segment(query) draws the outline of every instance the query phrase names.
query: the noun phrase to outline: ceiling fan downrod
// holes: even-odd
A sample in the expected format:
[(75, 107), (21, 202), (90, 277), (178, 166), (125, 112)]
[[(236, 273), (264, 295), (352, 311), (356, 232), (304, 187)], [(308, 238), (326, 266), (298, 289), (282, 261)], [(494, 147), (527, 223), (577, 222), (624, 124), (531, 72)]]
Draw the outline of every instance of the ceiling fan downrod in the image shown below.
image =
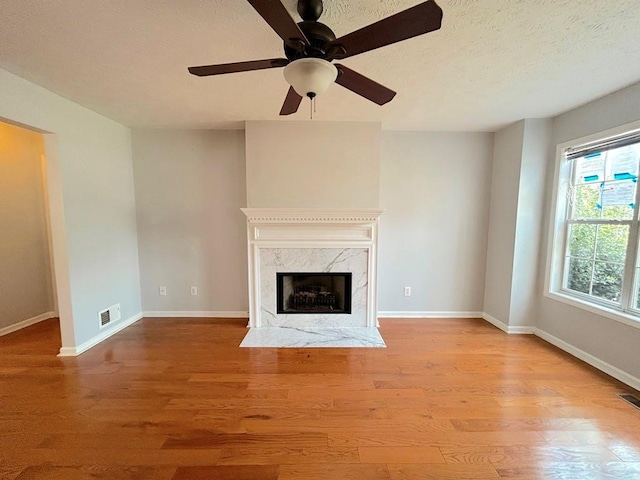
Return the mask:
[(323, 13), (323, 0), (298, 0), (297, 5), (297, 11), (301, 18), (305, 21), (317, 21)]

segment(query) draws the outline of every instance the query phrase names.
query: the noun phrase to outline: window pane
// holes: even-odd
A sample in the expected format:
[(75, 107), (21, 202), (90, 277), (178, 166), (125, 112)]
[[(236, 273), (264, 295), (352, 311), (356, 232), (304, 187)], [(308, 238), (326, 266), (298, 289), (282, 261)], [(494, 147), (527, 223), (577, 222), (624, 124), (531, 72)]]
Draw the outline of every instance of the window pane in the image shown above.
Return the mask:
[(635, 144), (610, 150), (607, 153), (607, 158), (606, 179), (620, 179), (637, 177), (638, 173), (638, 163), (640, 156), (640, 144)]
[(603, 183), (601, 187), (601, 193), (599, 202), (602, 209), (602, 216), (605, 218), (618, 219), (630, 219), (633, 215), (633, 209), (635, 202), (637, 184), (635, 180), (627, 179), (622, 180), (608, 181)]
[(595, 262), (592, 292), (592, 295), (619, 303), (621, 294), (622, 280), (624, 265), (604, 262)]
[(633, 215), (633, 209), (629, 206), (604, 206), (602, 209), (602, 217), (608, 219), (612, 219), (627, 220), (632, 219)]
[(599, 225), (597, 228), (597, 238), (596, 259), (602, 261), (621, 263), (625, 263), (629, 226), (627, 225)]
[(597, 228), (595, 225), (575, 224), (570, 226), (569, 256), (584, 258), (591, 260), (593, 260)]
[(574, 219), (600, 218), (602, 209), (598, 208), (600, 199), (600, 183), (597, 184), (589, 184), (577, 185), (574, 189), (572, 215), (570, 216)]
[(569, 266), (566, 283), (567, 288), (581, 293), (590, 294), (590, 287), (593, 261), (589, 260), (570, 258), (569, 261)]
[(596, 153), (577, 158), (576, 163), (575, 183), (577, 184), (593, 182), (601, 183), (605, 178), (605, 166), (606, 152), (604, 153)]

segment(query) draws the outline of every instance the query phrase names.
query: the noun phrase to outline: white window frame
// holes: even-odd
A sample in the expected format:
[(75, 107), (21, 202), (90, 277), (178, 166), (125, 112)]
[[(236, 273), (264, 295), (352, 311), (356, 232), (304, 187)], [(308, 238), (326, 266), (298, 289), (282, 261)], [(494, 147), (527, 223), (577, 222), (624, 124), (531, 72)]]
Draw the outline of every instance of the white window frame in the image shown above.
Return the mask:
[[(562, 143), (557, 145), (550, 218), (544, 296), (623, 323), (640, 329), (640, 309), (624, 308), (625, 302), (629, 300), (635, 282), (623, 284), (622, 307), (603, 299), (601, 300), (588, 295), (568, 290), (563, 288), (563, 275), (567, 241), (567, 218), (569, 210), (568, 200), (572, 177), (572, 162), (565, 161), (565, 153), (568, 149), (617, 137), (640, 130), (640, 120), (602, 132)], [(640, 227), (640, 207), (637, 200), (633, 220), (623, 222), (619, 224), (629, 224), (635, 222), (635, 226), (630, 226), (625, 273), (625, 278), (633, 278), (637, 261), (636, 256), (636, 249)], [(640, 199), (640, 182), (635, 197)]]

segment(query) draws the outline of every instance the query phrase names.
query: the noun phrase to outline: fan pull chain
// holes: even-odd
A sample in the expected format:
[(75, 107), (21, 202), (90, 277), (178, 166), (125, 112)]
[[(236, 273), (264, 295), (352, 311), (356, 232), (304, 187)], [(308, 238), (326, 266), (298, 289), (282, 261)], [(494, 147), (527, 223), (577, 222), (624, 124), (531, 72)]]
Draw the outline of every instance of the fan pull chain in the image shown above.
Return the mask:
[(313, 120), (313, 115), (315, 112), (315, 104), (316, 94), (312, 92), (309, 92), (307, 95), (310, 100), (310, 119)]

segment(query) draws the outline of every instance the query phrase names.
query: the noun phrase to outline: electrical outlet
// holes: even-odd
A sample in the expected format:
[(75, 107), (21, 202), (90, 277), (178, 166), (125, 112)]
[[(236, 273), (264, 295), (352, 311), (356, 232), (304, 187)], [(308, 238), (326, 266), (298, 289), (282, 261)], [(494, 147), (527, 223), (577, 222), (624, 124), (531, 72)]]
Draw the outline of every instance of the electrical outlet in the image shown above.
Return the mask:
[(160, 286), (159, 289), (159, 295), (162, 296), (166, 296), (167, 294), (167, 287), (165, 286)]
[(404, 287), (404, 296), (408, 297), (411, 296), (411, 287)]
[(191, 296), (197, 296), (198, 294), (198, 287), (196, 286), (191, 286)]

